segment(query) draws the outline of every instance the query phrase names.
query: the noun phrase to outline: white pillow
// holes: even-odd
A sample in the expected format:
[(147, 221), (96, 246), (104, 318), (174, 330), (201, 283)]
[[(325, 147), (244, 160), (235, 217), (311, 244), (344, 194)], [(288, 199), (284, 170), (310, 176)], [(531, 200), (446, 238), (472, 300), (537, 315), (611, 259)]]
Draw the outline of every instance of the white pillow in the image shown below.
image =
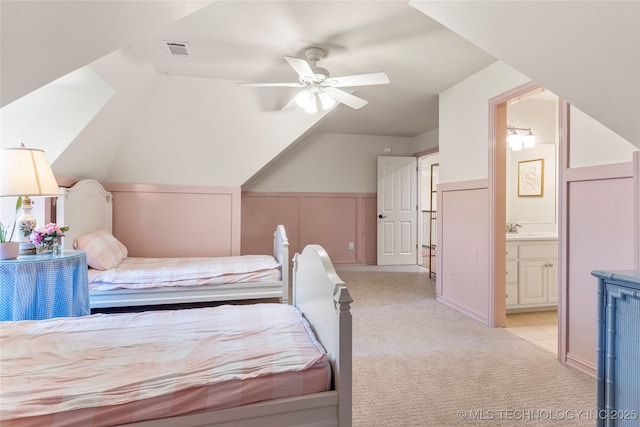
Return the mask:
[(104, 229), (100, 229), (83, 235), (77, 238), (73, 245), (75, 249), (82, 250), (86, 253), (87, 263), (90, 267), (99, 270), (108, 270), (118, 265), (128, 254), (128, 249), (108, 231)]

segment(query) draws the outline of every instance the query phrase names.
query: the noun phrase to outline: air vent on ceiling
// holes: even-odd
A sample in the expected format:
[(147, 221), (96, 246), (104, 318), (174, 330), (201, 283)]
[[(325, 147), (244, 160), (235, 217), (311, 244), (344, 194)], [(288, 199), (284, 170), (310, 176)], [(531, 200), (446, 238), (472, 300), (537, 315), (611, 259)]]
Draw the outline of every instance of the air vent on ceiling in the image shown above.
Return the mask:
[(178, 57), (190, 57), (191, 53), (189, 45), (187, 42), (164, 41), (165, 46), (170, 55)]

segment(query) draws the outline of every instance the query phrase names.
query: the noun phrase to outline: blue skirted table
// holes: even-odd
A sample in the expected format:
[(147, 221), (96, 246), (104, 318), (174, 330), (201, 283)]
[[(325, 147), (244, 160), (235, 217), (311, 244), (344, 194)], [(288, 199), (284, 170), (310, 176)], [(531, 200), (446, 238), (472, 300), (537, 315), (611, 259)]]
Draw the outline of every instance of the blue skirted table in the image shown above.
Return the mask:
[(47, 319), (55, 317), (76, 317), (90, 314), (89, 294), (86, 257), (84, 251), (64, 251), (59, 255), (23, 255), (13, 260), (0, 260), (0, 321), (31, 320)]

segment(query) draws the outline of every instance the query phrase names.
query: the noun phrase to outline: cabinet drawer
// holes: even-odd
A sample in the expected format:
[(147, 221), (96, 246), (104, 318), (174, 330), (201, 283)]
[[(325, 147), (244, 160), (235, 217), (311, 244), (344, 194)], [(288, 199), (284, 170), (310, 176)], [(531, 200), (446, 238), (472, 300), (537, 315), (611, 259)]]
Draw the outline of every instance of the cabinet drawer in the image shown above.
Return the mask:
[(519, 258), (557, 258), (557, 245), (521, 245), (519, 248)]

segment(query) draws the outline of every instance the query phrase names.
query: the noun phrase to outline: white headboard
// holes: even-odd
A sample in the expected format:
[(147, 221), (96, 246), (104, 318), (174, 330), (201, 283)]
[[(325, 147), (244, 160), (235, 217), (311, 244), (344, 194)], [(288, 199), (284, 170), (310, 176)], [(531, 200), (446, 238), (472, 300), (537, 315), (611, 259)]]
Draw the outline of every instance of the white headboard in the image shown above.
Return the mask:
[(63, 240), (63, 248), (72, 249), (73, 243), (76, 238), (86, 233), (100, 229), (106, 229), (112, 232), (112, 194), (106, 191), (98, 181), (91, 179), (85, 179), (79, 181), (70, 188), (62, 188), (60, 197), (58, 199), (56, 213), (56, 221), (59, 226), (70, 226)]

